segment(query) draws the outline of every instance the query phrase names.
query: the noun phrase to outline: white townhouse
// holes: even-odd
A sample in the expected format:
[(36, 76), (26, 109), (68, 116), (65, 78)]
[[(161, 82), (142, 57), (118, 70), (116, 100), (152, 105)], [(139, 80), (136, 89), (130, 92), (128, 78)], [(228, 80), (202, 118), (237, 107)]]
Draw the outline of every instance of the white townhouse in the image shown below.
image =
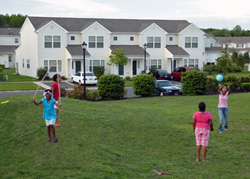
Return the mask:
[(15, 66), (15, 49), (19, 46), (20, 42), (20, 33), (19, 35), (20, 28), (0, 28), (0, 64), (4, 65), (6, 69), (7, 68), (14, 68)]
[[(119, 19), (71, 18), (42, 17), (27, 17), (20, 31), (21, 39), (21, 44), (16, 51), (19, 74), (35, 77), (37, 68), (42, 67), (48, 68), (53, 63), (58, 62), (58, 70), (61, 75), (69, 78), (78, 71), (83, 71), (83, 51), (80, 44), (87, 42), (86, 57), (86, 71), (92, 71), (97, 66), (105, 66), (105, 74), (117, 74), (123, 77), (136, 75), (141, 73), (144, 68), (144, 59), (146, 55), (146, 64), (147, 71), (153, 67), (166, 70), (170, 73), (175, 68), (181, 66), (198, 67), (202, 70), (205, 59), (205, 33), (193, 24), (183, 20), (153, 20)], [(111, 52), (122, 48), (129, 60), (126, 66), (107, 66)], [(51, 76), (57, 72), (57, 65), (52, 65), (49, 75)], [(145, 56), (144, 44), (147, 44)]]
[(205, 34), (205, 60), (204, 64), (207, 65), (212, 65), (216, 64), (216, 59), (221, 56), (222, 56), (222, 54), (221, 50), (223, 50), (223, 49), (219, 43), (217, 41), (216, 37), (211, 34)]

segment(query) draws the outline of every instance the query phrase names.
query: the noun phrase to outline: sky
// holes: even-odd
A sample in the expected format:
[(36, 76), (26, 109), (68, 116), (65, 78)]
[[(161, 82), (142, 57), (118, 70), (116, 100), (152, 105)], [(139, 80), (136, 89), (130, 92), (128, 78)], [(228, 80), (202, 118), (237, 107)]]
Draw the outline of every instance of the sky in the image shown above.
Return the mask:
[(240, 25), (242, 29), (250, 30), (250, 13), (249, 9), (250, 5), (250, 0), (239, 0), (235, 1), (225, 0), (149, 0), (74, 0), (0, 0), (0, 14), (19, 14), (31, 16), (63, 17), (96, 18), (111, 18), (134, 19), (154, 19), (177, 20), (186, 20), (201, 28), (216, 28), (221, 29), (226, 28), (230, 30), (234, 28), (236, 25)]

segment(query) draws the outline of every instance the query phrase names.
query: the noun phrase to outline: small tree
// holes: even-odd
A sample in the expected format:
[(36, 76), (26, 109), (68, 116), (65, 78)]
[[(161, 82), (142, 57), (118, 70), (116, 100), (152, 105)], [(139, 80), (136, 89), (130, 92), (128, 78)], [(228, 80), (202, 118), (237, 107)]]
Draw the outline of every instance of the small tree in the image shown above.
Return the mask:
[(116, 51), (112, 51), (110, 56), (109, 57), (110, 59), (108, 63), (106, 64), (110, 66), (113, 65), (117, 65), (115, 66), (122, 65), (126, 65), (128, 61), (128, 59), (126, 55), (125, 54), (124, 52), (123, 54), (123, 49), (116, 49)]
[(242, 54), (240, 54), (235, 60), (235, 64), (236, 62), (237, 66), (239, 66), (243, 68), (246, 62), (246, 59), (244, 58)]
[(226, 46), (226, 49), (221, 51), (223, 54), (224, 55), (216, 59), (217, 63), (217, 68), (219, 72), (223, 72), (223, 73), (225, 76), (227, 72), (231, 70), (232, 60), (229, 56), (228, 51)]
[(244, 54), (245, 61), (249, 63), (250, 57), (249, 58), (249, 54), (250, 53), (246, 52)]

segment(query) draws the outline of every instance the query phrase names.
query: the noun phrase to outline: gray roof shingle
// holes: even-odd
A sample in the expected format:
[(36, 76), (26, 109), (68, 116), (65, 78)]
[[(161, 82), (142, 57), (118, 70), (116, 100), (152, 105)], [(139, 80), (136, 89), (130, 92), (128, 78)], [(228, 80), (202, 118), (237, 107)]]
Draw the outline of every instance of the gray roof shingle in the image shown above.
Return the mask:
[(169, 33), (178, 33), (180, 32), (188, 26), (191, 24), (188, 21), (184, 20), (151, 20), (129, 19), (112, 19), (90, 18), (73, 18), (51, 17), (36, 17), (30, 16), (28, 17), (31, 22), (36, 30), (37, 30), (45, 25), (52, 20), (68, 31), (75, 31), (80, 32), (95, 22), (99, 23), (107, 29), (112, 32), (131, 32), (138, 33), (142, 31), (149, 26), (154, 23), (156, 24)]
[(246, 43), (250, 43), (250, 37), (216, 37), (217, 41), (222, 44), (227, 43), (234, 43), (239, 44)]
[(221, 47), (206, 47), (205, 50), (205, 52), (219, 52), (224, 49)]
[(19, 35), (20, 29), (21, 28), (0, 28), (0, 35), (14, 35), (19, 36), (20, 34)]
[(175, 56), (189, 56), (189, 54), (182, 48), (176, 45), (166, 45), (166, 48)]
[[(123, 49), (123, 53), (124, 52), (126, 56), (140, 56), (144, 57), (145, 53), (144, 55), (145, 52), (143, 48), (138, 45), (111, 45), (110, 48), (113, 52), (114, 51), (118, 49)], [(146, 51), (146, 55), (149, 56), (149, 55)]]
[(0, 45), (0, 53), (14, 53), (18, 46), (3, 45), (2, 45)]
[[(69, 51), (70, 54), (74, 56), (75, 55), (83, 55), (83, 50), (81, 46), (82, 45), (69, 45), (65, 48)], [(87, 56), (89, 56), (90, 55), (88, 51), (86, 49), (85, 54)]]

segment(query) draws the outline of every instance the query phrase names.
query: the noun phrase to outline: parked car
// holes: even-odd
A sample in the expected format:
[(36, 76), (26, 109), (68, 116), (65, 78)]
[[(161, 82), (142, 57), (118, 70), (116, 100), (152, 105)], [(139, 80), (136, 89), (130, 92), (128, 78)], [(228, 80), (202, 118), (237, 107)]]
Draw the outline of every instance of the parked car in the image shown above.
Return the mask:
[(153, 74), (154, 78), (155, 76), (157, 80), (170, 80), (171, 78), (171, 74), (166, 71), (167, 70), (154, 69), (153, 70), (149, 70), (151, 71), (147, 74)]
[[(179, 67), (175, 69), (174, 70), (171, 74), (171, 79), (174, 80), (179, 80), (180, 81), (182, 76), (182, 72), (183, 73), (194, 68), (195, 67)], [(194, 69), (198, 70), (200, 69), (196, 68)]]
[[(86, 78), (85, 79), (86, 84), (89, 84), (96, 85), (98, 81), (98, 78), (91, 72), (86, 72), (85, 75)], [(78, 72), (71, 77), (71, 81), (74, 82), (79, 83), (79, 85), (85, 84), (84, 83), (84, 73), (79, 71), (80, 72)]]
[(174, 85), (171, 81), (165, 80), (156, 80), (155, 87), (156, 91), (156, 95), (160, 96), (175, 95), (181, 95), (182, 93), (182, 89)]

